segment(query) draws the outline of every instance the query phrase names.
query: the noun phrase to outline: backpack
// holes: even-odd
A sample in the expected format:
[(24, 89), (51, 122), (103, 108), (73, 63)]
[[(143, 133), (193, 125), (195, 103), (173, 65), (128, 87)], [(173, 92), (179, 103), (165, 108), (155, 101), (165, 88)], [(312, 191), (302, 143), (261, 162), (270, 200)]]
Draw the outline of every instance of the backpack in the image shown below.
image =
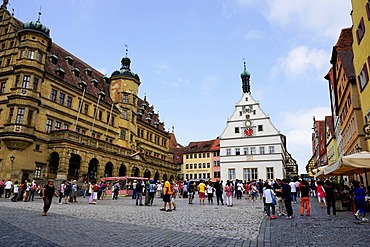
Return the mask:
[(142, 193), (142, 184), (141, 183), (137, 183), (136, 187), (136, 191), (140, 193)]
[(68, 192), (70, 192), (72, 188), (71, 189), (71, 185), (69, 182), (65, 187), (65, 191)]

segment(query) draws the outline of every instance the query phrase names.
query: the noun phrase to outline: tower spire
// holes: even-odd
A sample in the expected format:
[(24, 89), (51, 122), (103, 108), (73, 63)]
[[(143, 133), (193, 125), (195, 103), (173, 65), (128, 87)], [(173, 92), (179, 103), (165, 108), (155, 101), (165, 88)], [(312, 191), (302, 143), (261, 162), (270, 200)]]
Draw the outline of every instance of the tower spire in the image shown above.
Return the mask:
[(246, 66), (246, 62), (244, 58), (243, 57), (244, 62), (243, 65), (244, 69), (240, 76), (242, 80), (242, 87), (243, 93), (248, 93), (252, 92), (250, 90), (250, 73), (247, 71)]

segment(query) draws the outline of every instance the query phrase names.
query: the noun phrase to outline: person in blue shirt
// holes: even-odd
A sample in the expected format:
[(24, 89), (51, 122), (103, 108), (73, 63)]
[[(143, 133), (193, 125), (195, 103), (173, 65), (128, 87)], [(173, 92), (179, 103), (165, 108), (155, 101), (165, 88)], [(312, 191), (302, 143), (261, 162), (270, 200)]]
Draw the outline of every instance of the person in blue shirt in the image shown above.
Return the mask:
[(356, 207), (356, 212), (354, 215), (356, 219), (360, 220), (360, 216), (362, 216), (362, 220), (364, 221), (368, 221), (368, 220), (365, 216), (365, 211), (366, 206), (365, 195), (366, 195), (364, 189), (360, 186), (360, 182), (356, 180), (354, 180), (351, 182), (354, 188), (354, 193), (353, 191), (354, 196), (354, 200)]

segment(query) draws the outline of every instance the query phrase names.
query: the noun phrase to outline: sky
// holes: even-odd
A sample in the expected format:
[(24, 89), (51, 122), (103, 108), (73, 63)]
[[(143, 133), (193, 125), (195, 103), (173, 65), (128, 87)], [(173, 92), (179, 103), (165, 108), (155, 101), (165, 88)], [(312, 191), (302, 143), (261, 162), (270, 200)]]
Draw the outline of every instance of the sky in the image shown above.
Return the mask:
[(330, 102), (327, 82), (324, 78), (330, 67), (331, 52), (339, 36), (341, 28), (352, 27), (350, 13), (352, 8), (350, 0), (202, 0), (185, 0), (181, 1), (163, 0), (51, 0), (9, 0), (8, 11), (14, 9), (14, 16), (23, 22), (36, 21), (41, 7), (41, 23), (50, 28), (50, 35), (54, 42), (99, 71), (110, 76), (112, 72), (121, 67), (120, 61), (125, 55), (125, 44), (129, 48), (128, 55), (131, 59), (131, 69), (141, 77), (139, 95), (142, 99), (145, 95), (165, 123), (166, 130), (172, 131), (172, 125), (178, 142), (184, 146), (193, 141), (199, 141), (215, 139), (222, 134), (227, 122), (242, 94), (240, 74), (243, 70), (243, 60), (247, 62), (247, 69), (251, 74), (251, 90), (253, 98), (257, 100), (265, 113), (269, 115), (274, 126), (287, 137), (287, 148), (299, 165), (299, 173), (306, 173), (305, 167), (312, 155), (311, 144), (311, 136), (314, 116), (319, 120), (324, 120), (324, 116), (330, 115)]

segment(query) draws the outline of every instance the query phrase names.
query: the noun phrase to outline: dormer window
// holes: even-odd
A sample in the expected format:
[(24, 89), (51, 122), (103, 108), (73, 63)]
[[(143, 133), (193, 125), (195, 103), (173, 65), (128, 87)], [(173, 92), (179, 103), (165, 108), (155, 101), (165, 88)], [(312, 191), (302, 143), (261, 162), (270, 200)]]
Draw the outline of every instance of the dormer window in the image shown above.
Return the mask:
[(154, 125), (158, 128), (159, 124), (160, 123), (156, 121), (155, 123), (154, 121)]
[(109, 76), (108, 78), (105, 74), (102, 78), (105, 82), (106, 83), (110, 82), (109, 81)]
[(56, 70), (56, 74), (60, 76), (62, 79), (64, 77), (65, 71), (60, 67), (59, 66)]
[(146, 118), (146, 119), (150, 125), (152, 119), (149, 117)]
[(72, 65), (74, 60), (73, 57), (72, 57), (68, 55), (68, 56), (65, 57), (66, 60), (69, 65)]
[(86, 75), (91, 76), (92, 72), (93, 71), (89, 68), (86, 68), (85, 71)]
[(55, 54), (51, 54), (50, 56), (49, 54), (49, 58), (50, 58), (52, 63), (54, 64), (58, 64), (57, 63), (59, 59)]
[(142, 106), (144, 109), (145, 110), (146, 110), (147, 104), (145, 103), (143, 103)]
[(91, 82), (96, 89), (98, 85), (98, 81), (96, 79), (92, 79)]
[(79, 77), (80, 71), (78, 68), (72, 68), (72, 70), (73, 74), (77, 77)]

